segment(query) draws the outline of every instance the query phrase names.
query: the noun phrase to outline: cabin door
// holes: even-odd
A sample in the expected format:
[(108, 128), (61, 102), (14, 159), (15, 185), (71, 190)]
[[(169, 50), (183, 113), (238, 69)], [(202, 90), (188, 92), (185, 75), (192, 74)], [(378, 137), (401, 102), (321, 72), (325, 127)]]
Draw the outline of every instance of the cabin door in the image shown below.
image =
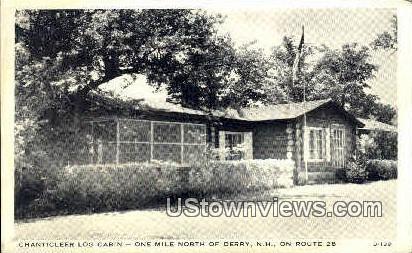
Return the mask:
[(345, 128), (338, 126), (333, 126), (332, 124), (331, 131), (331, 162), (333, 167), (339, 168), (343, 168), (345, 165)]

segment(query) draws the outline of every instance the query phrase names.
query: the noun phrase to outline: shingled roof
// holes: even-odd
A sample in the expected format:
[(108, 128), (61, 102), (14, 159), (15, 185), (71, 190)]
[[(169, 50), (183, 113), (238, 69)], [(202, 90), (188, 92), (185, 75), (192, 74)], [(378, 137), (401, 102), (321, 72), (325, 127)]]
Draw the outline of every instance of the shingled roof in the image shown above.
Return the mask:
[[(257, 121), (280, 120), (293, 119), (318, 108), (328, 103), (333, 103), (331, 99), (326, 99), (324, 100), (319, 100), (296, 103), (281, 104), (249, 108), (245, 108), (238, 111), (232, 109), (220, 110), (215, 110), (210, 113), (214, 116), (217, 117), (247, 121)], [(186, 108), (179, 105), (166, 102), (164, 103), (153, 103), (150, 101), (141, 101), (138, 106), (135, 106), (135, 109), (146, 110), (152, 110), (156, 111), (180, 113), (195, 115), (207, 115), (205, 111)]]
[[(259, 107), (245, 108), (238, 111), (233, 109), (219, 110), (215, 110), (211, 112), (211, 116), (225, 119), (229, 119), (253, 122), (260, 121), (283, 120), (294, 119), (325, 105), (330, 104), (346, 117), (354, 122), (359, 126), (363, 127), (363, 123), (330, 99), (326, 99), (322, 100), (318, 100), (295, 103), (280, 104), (274, 105), (268, 105)], [(187, 108), (180, 105), (164, 101), (153, 101), (144, 99), (134, 100), (136, 99), (129, 100), (109, 98), (109, 97), (99, 94), (93, 94), (93, 100), (103, 102), (103, 104), (113, 104), (122, 107), (133, 109), (139, 111), (147, 111), (169, 113), (173, 113), (202, 116), (209, 116), (210, 114), (205, 111)]]
[(262, 107), (246, 109), (242, 111), (242, 118), (249, 120), (263, 121), (270, 120), (277, 120), (292, 119), (296, 118), (317, 108), (332, 101), (331, 99), (327, 99), (323, 100), (318, 100), (296, 103), (292, 103), (272, 105)]

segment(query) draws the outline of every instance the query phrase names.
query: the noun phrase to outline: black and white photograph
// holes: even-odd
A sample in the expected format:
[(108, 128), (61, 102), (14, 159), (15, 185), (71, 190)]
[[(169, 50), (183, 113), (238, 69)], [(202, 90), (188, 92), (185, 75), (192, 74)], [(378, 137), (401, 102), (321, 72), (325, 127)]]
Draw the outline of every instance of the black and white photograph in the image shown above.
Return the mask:
[[(399, 56), (399, 9), (366, 7), (354, 8), (237, 8), (232, 8), (17, 8), (13, 14), (13, 26), (14, 84), (10, 83), (14, 96), (12, 130), (9, 134), (13, 140), (11, 159), (14, 165), (10, 173), (13, 187), (13, 240), (6, 252), (127, 252), (165, 251), (296, 252), (318, 251), (339, 252), (352, 248), (364, 251), (394, 252), (399, 246), (399, 184), (401, 177), (398, 159), (399, 143), (406, 140), (399, 137)], [(2, 68), (8, 64), (2, 57)]]

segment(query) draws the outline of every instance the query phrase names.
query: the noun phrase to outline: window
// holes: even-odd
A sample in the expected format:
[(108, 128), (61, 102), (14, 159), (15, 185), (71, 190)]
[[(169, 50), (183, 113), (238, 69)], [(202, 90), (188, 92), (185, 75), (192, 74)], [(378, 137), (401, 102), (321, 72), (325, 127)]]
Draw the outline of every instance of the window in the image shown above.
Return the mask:
[(326, 158), (326, 140), (324, 130), (323, 128), (308, 128), (309, 138), (309, 160), (322, 160)]
[(249, 159), (253, 159), (253, 136), (252, 132), (241, 132), (223, 131), (219, 131), (219, 145), (220, 153), (219, 157), (223, 160), (236, 160)]
[(244, 150), (242, 149), (242, 145), (244, 142), (244, 138), (243, 133), (239, 132), (226, 132), (225, 135), (225, 148), (229, 150), (226, 156), (226, 160), (240, 160), (244, 158)]
[(307, 128), (308, 131), (305, 134), (305, 159), (312, 162), (321, 162), (325, 161), (330, 162), (332, 167), (344, 167), (345, 163), (345, 130), (344, 126), (337, 124), (332, 124), (330, 128), (312, 127)]

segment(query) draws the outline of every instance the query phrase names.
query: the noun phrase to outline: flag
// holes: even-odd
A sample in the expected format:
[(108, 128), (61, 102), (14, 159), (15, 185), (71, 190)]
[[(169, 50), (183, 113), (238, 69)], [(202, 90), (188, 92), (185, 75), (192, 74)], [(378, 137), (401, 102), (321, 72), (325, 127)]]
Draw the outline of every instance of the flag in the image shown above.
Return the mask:
[(301, 38), (296, 54), (292, 69), (292, 83), (294, 84), (297, 78), (298, 67), (299, 65), (300, 59), (302, 55), (302, 51), (304, 42), (304, 28), (302, 25), (302, 34)]

